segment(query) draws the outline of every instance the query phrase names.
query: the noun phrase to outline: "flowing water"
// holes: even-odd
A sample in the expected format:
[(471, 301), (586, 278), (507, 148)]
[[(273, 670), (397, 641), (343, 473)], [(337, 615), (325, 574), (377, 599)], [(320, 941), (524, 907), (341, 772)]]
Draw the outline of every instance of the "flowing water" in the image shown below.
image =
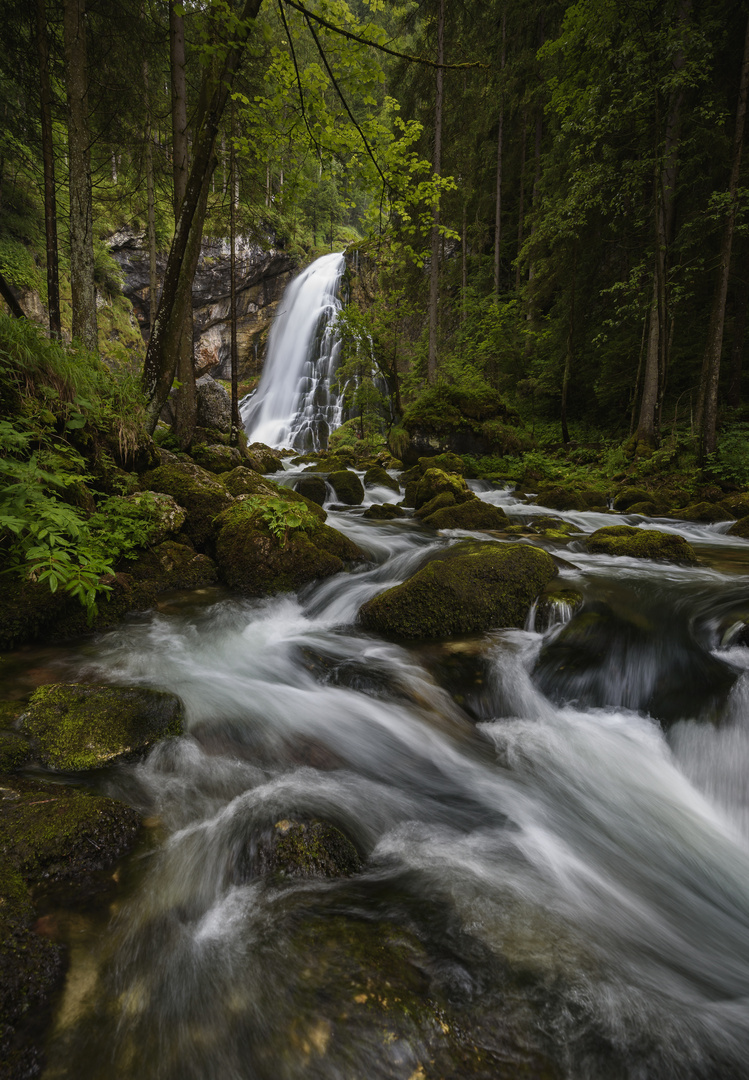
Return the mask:
[[(157, 747), (144, 762), (102, 773), (100, 787), (133, 803), (150, 819), (154, 841), (125, 867), (129, 882), (116, 908), (71, 929), (72, 965), (48, 1054), (47, 1080), (108, 1077), (203, 1080), (297, 1078), (565, 1077), (574, 1080), (737, 1080), (749, 1074), (749, 653), (736, 643), (736, 629), (749, 614), (749, 546), (712, 527), (668, 522), (696, 545), (701, 564), (690, 568), (585, 554), (580, 543), (546, 545), (559, 559), (562, 585), (582, 591), (585, 607), (561, 613), (547, 630), (499, 630), (467, 639), (408, 647), (357, 630), (356, 614), (363, 601), (414, 572), (431, 553), (466, 534), (436, 534), (409, 519), (377, 524), (350, 510), (329, 512), (329, 521), (370, 553), (369, 565), (291, 594), (255, 602), (217, 595), (181, 599), (124, 624), (65, 656), (65, 677), (161, 687), (181, 695), (187, 712), (187, 734)], [(258, 847), (280, 819), (331, 821), (355, 843), (364, 857), (363, 871), (345, 880), (306, 880), (259, 874)], [(478, 492), (522, 520), (539, 513), (502, 490)], [(596, 514), (563, 514), (585, 532), (602, 523)], [(366, 502), (392, 499), (392, 492), (373, 490)], [(591, 617), (599, 622), (593, 639), (583, 631)]]
[(342, 253), (332, 253), (318, 259), (292, 281), (284, 293), (276, 319), (269, 336), (268, 351), (260, 383), (255, 393), (244, 402), (241, 409), (242, 419), (251, 441), (260, 441), (272, 447), (291, 447), (307, 451), (326, 447), (329, 433), (341, 425), (344, 418), (344, 391), (335, 384), (340, 344), (335, 328), (335, 318), (342, 305), (339, 297), (340, 281), (346, 266)]

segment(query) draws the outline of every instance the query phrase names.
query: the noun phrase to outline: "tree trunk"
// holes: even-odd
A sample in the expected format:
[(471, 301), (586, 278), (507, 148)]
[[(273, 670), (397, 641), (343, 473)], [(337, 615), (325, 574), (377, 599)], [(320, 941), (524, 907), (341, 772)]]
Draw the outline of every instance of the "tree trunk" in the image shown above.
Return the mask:
[(262, 0), (245, 0), (239, 20), (233, 31), (233, 44), (226, 49), (222, 64), (205, 70), (201, 90), (202, 105), (193, 144), (193, 158), (166, 267), (162, 293), (144, 364), (143, 381), (148, 401), (149, 430), (155, 429), (159, 414), (171, 387), (183, 323), (191, 302), (192, 283), (199, 253), (210, 181), (215, 163), (215, 144), (221, 119), (230, 93), (233, 79), (242, 57), (247, 38), (246, 23), (257, 15)]
[[(494, 292), (497, 297), (500, 291), (501, 220), (501, 202), (503, 170), (503, 142), (504, 120), (504, 90), (503, 83), (500, 89), (500, 108), (498, 129), (495, 207), (494, 267)], [(502, 79), (506, 60), (506, 10), (503, 10), (502, 16), (501, 31), (500, 79)]]
[(152, 113), (150, 95), (148, 62), (144, 59), (143, 66), (143, 75), (146, 104), (145, 159), (147, 194), (148, 243), (149, 259), (149, 334), (152, 327), (157, 306), (158, 296), (155, 221), (155, 201), (153, 161)]
[(749, 86), (749, 19), (747, 24), (737, 106), (729, 190), (730, 204), (722, 239), (718, 273), (702, 370), (700, 397), (702, 403), (700, 431), (700, 455), (702, 460), (716, 449), (717, 407), (721, 357), (731, 255), (736, 213), (737, 196), (746, 113), (747, 93)]
[(236, 285), (236, 206), (234, 196), (236, 180), (236, 160), (234, 142), (234, 111), (232, 103), (230, 133), (230, 181), (232, 196), (230, 200), (230, 341), (231, 363), (231, 421), (230, 446), (238, 446), (239, 440), (240, 422), (238, 404), (238, 357), (237, 334)]
[(733, 408), (738, 408), (741, 403), (741, 388), (744, 346), (747, 317), (747, 310), (749, 306), (749, 277), (744, 269), (744, 277), (740, 284), (736, 298), (733, 331), (733, 338), (731, 356), (729, 386), (727, 396), (727, 404)]
[[(184, 18), (178, 12), (175, 0), (171, 0), (169, 8), (171, 100), (173, 152), (173, 202), (176, 221), (186, 190), (189, 163), (187, 113), (186, 68)], [(193, 440), (197, 419), (197, 400), (194, 363), (192, 291), (185, 312), (176, 365), (178, 387), (174, 400), (174, 420), (173, 429), (181, 450), (188, 450)]]
[[(436, 382), (439, 308), (439, 261), (440, 239), (440, 205), (436, 203), (433, 212), (431, 243), (431, 257), (429, 303), (429, 336), (427, 377), (430, 384)], [(438, 65), (436, 73), (436, 86), (433, 171), (436, 176), (441, 176), (442, 128), (444, 73), (443, 67)], [(444, 64), (444, 24), (445, 0), (439, 0), (437, 39), (438, 51), (437, 61), (439, 65)]]
[(87, 88), (87, 62), (85, 0), (64, 0), (63, 21), (66, 85), (68, 104), (69, 194), (70, 204), (70, 267), (72, 302), (72, 335), (90, 349), (96, 350), (98, 342), (94, 271), (92, 188), (90, 163)]
[(560, 415), (562, 439), (566, 447), (570, 441), (567, 420), (568, 391), (572, 368), (575, 319), (575, 296), (577, 251), (576, 244), (573, 248), (573, 256), (569, 315), (567, 343), (562, 384), (561, 403)]
[(520, 255), (523, 243), (524, 233), (524, 209), (526, 152), (527, 134), (527, 115), (524, 109), (522, 122), (521, 151), (519, 189), (517, 248), (517, 255), (515, 284), (516, 292), (520, 287), (521, 270), (520, 265)]
[(49, 52), (45, 0), (37, 0), (36, 9), (37, 31), (37, 45), (40, 85), (40, 103), (44, 191), (44, 202), (48, 306), (50, 335), (58, 340), (61, 336), (61, 325), (58, 259), (57, 221), (54, 152), (52, 122), (52, 94), (49, 71)]

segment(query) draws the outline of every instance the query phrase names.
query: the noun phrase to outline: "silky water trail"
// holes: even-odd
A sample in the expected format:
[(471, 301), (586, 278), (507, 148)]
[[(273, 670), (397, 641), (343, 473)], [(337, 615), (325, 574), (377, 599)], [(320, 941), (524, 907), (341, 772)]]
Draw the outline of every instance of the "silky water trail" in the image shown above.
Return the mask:
[[(202, 1080), (296, 1078), (566, 1077), (570, 1080), (724, 1080), (746, 1077), (749, 1057), (749, 651), (737, 644), (736, 629), (749, 614), (749, 545), (719, 527), (656, 522), (689, 538), (701, 558), (693, 568), (587, 554), (580, 543), (539, 542), (560, 559), (560, 584), (581, 590), (585, 607), (547, 629), (501, 630), (455, 641), (401, 646), (357, 629), (356, 614), (363, 601), (407, 577), (432, 554), (467, 534), (433, 532), (408, 517), (384, 524), (329, 506), (328, 521), (365, 548), (371, 562), (291, 595), (248, 601), (216, 593), (181, 596), (65, 652), (53, 677), (161, 687), (179, 694), (188, 714), (186, 735), (159, 745), (144, 761), (102, 772), (97, 788), (132, 803), (150, 820), (152, 843), (125, 862), (116, 910), (58, 917), (71, 945), (71, 963), (48, 1048), (46, 1079), (105, 1077)], [(344, 880), (308, 880), (259, 873), (258, 846), (279, 821), (313, 818), (336, 824), (364, 856), (362, 871)], [(476, 482), (477, 494), (523, 521), (543, 511)], [(561, 514), (586, 534), (613, 518), (593, 512)], [(483, 542), (519, 542), (506, 536), (476, 534)], [(374, 489), (364, 504), (393, 495)]]
[(285, 291), (269, 335), (267, 356), (258, 388), (241, 404), (241, 417), (249, 438), (275, 448), (293, 447), (301, 451), (324, 449), (330, 433), (342, 424), (344, 418), (345, 388), (338, 386), (336, 378), (339, 361), (340, 343), (335, 324), (336, 315), (341, 310), (340, 287), (345, 265), (343, 253), (332, 253), (317, 259), (294, 279)]

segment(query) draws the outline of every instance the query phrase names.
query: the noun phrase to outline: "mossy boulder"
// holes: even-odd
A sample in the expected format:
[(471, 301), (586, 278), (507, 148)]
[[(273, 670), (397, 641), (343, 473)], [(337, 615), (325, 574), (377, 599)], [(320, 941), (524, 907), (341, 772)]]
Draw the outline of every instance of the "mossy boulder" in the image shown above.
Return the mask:
[(652, 497), (648, 491), (642, 488), (629, 486), (622, 489), (615, 496), (613, 502), (613, 509), (620, 512), (627, 511), (632, 504), (650, 501)]
[(243, 463), (243, 456), (237, 447), (233, 447), (220, 444), (193, 444), (190, 451), (190, 455), (198, 466), (212, 473), (221, 473), (229, 471)]
[(142, 486), (146, 489), (171, 495), (188, 513), (183, 529), (196, 548), (202, 550), (212, 535), (214, 518), (231, 504), (232, 497), (224, 484), (206, 470), (191, 462), (180, 460), (170, 454), (168, 460), (156, 469), (143, 475), (141, 479)]
[(452, 473), (463, 476), (466, 471), (465, 463), (463, 459), (460, 455), (450, 452), (446, 452), (430, 457), (422, 457), (418, 459), (418, 467), (421, 471), (422, 476), (429, 468), (436, 468), (448, 473)]
[(31, 754), (31, 750), (28, 741), (18, 734), (12, 731), (0, 730), (0, 773), (9, 773), (20, 767), (27, 762)]
[(550, 531), (556, 533), (560, 533), (567, 536), (572, 534), (579, 533), (581, 530), (572, 523), (551, 515), (543, 515), (533, 519), (531, 523), (537, 531), (544, 534)]
[(302, 476), (294, 485), (294, 490), (306, 498), (318, 505), (322, 506), (326, 500), (327, 490), (327, 486), (324, 479), (318, 475)]
[(414, 505), (417, 510), (442, 493), (451, 492), (458, 502), (469, 491), (465, 479), (457, 474), (449, 473), (437, 468), (429, 467), (417, 482), (413, 493), (414, 497)]
[(104, 513), (111, 509), (117, 510), (119, 506), (124, 514), (137, 517), (141, 521), (144, 533), (144, 542), (150, 545), (157, 544), (177, 534), (184, 526), (187, 516), (186, 511), (173, 496), (160, 492), (152, 491), (146, 492), (141, 491), (125, 496), (115, 496), (107, 500)]
[(537, 548), (519, 544), (474, 543), (470, 541), (455, 545), (429, 562), (404, 583), (388, 590), (369, 601), (360, 609), (359, 619), (364, 628), (402, 638), (441, 638), (499, 627), (521, 627), (534, 599), (555, 574), (554, 561), (548, 553)]
[(395, 519), (404, 515), (403, 509), (397, 505), (390, 503), (373, 504), (364, 511), (363, 517), (373, 520), (383, 521)]
[(400, 486), (398, 480), (392, 478), (382, 466), (377, 465), (368, 469), (365, 473), (363, 480), (365, 487), (372, 487), (376, 486), (389, 488), (396, 494), (400, 494)]
[(627, 514), (633, 514), (650, 517), (657, 516), (658, 510), (656, 504), (651, 501), (645, 501), (631, 504), (627, 510)]
[(350, 470), (343, 469), (338, 471), (331, 472), (328, 477), (328, 481), (334, 489), (337, 499), (342, 503), (353, 506), (362, 504), (364, 497), (364, 488), (357, 474)]
[(697, 562), (697, 556), (692, 547), (683, 537), (655, 530), (640, 529), (633, 526), (622, 525), (604, 527), (594, 532), (585, 542), (588, 552), (616, 556), (623, 556), (661, 561), (666, 561), (692, 565)]
[(537, 490), (536, 504), (555, 510), (570, 511), (580, 511), (585, 510), (587, 505), (577, 491), (557, 485), (543, 485)]
[(83, 771), (97, 768), (140, 755), (160, 740), (181, 734), (183, 718), (181, 702), (174, 694), (137, 687), (115, 687), (84, 684), (51, 684), (35, 690), (21, 721), (22, 731), (31, 738), (37, 758), (48, 768), (67, 771)]
[(281, 452), (273, 449), (264, 444), (259, 442), (251, 443), (247, 448), (246, 455), (252, 468), (259, 472), (266, 474), (283, 471), (284, 467), (281, 458)]
[(578, 590), (570, 588), (552, 588), (540, 595), (537, 603), (535, 621), (535, 630), (542, 632), (554, 626), (568, 622), (583, 606), (584, 598)]
[(217, 569), (213, 560), (203, 553), (196, 553), (193, 548), (175, 541), (166, 541), (141, 554), (137, 560), (126, 564), (130, 577), (135, 580), (152, 582), (156, 593), (173, 589), (192, 589), (216, 584), (218, 578)]
[(718, 505), (705, 501), (691, 504), (677, 511), (673, 511), (669, 516), (689, 521), (710, 524), (732, 520), (733, 515)]
[(414, 516), (420, 520), (441, 509), (457, 505), (458, 499), (453, 491), (444, 491), (435, 496), (416, 510)]
[(266, 481), (262, 474), (245, 464), (237, 467), (228, 472), (220, 474), (220, 479), (232, 496), (263, 494), (269, 495), (276, 493), (276, 485), (271, 481)]
[(749, 495), (745, 493), (739, 493), (723, 500), (720, 505), (734, 518), (739, 520), (749, 516)]
[(749, 540), (749, 517), (743, 517), (734, 523), (728, 530), (727, 535)]
[(319, 821), (306, 822), (282, 820), (275, 824), (272, 835), (260, 846), (259, 859), (262, 871), (278, 873), (290, 877), (313, 878), (332, 878), (355, 874), (361, 869), (362, 861), (355, 847), (341, 831), (333, 825)]
[(500, 507), (489, 504), (477, 498), (473, 498), (462, 503), (437, 509), (422, 518), (425, 524), (436, 529), (459, 529), (476, 531), (491, 530), (503, 530), (508, 523), (507, 515)]
[[(218, 518), (215, 553), (221, 579), (231, 588), (250, 596), (263, 596), (284, 591), (294, 591), (313, 580), (328, 577), (344, 569), (347, 562), (365, 561), (366, 555), (341, 533), (327, 526), (308, 508), (306, 500), (297, 494), (297, 498), (306, 505), (300, 522), (279, 535), (273, 527), (275, 517), (261, 505), (243, 498)], [(280, 520), (284, 515), (283, 509), (276, 508), (275, 519)], [(324, 512), (314, 504), (308, 503), (317, 511)], [(297, 515), (288, 519), (296, 522)], [(284, 500), (291, 506), (291, 498)]]

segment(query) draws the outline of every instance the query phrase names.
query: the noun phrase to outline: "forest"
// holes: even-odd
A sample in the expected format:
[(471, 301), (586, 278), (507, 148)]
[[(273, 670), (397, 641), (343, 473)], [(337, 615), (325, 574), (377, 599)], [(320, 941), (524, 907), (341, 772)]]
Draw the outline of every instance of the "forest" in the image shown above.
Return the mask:
[(745, 364), (749, 294), (749, 161), (745, 152), (749, 82), (749, 5), (741, 0), (0, 0), (0, 1002), (0, 1080), (745, 1080), (749, 1041), (749, 365)]

